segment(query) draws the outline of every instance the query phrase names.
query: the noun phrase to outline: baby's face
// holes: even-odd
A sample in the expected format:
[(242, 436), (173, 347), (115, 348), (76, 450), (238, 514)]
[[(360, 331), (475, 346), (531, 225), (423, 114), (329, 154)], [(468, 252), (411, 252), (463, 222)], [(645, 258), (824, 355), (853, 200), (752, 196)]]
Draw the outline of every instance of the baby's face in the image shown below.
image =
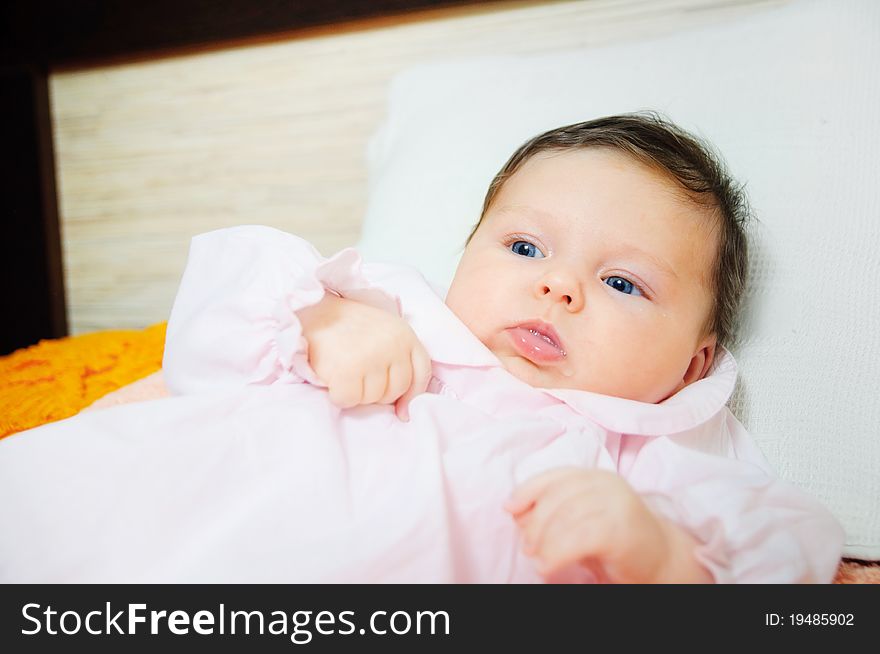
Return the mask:
[(704, 376), (714, 356), (715, 338), (700, 333), (711, 306), (710, 269), (717, 242), (707, 212), (680, 197), (670, 179), (614, 150), (590, 148), (573, 151), (540, 153), (532, 157), (504, 184), (465, 251), (445, 303), (516, 377), (536, 387), (578, 389), (653, 403), (659, 402)]

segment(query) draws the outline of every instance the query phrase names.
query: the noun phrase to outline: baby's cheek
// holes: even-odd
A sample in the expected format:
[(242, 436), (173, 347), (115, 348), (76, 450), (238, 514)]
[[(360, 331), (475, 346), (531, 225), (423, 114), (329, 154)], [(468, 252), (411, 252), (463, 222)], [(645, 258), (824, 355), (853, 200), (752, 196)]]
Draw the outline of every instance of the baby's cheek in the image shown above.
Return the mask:
[(464, 324), (468, 325), (472, 322), (470, 317), (471, 311), (470, 305), (467, 301), (467, 296), (459, 289), (454, 287), (450, 289), (445, 302), (447, 306)]
[(642, 401), (650, 401), (649, 398), (656, 394), (657, 381), (654, 370), (653, 363), (645, 353), (634, 349), (612, 346), (598, 348), (602, 351), (579, 371), (577, 377), (583, 381), (580, 389), (609, 395)]
[(675, 387), (678, 380), (677, 371), (664, 362), (646, 358), (646, 361), (631, 363), (629, 369), (633, 372), (626, 379), (620, 381), (621, 391), (621, 396), (647, 403), (656, 403), (668, 397), (670, 390)]
[(460, 316), (463, 322), (483, 341), (488, 336), (492, 325), (503, 322), (503, 316), (499, 316), (499, 302), (490, 291), (482, 292), (478, 289), (470, 289), (464, 298), (460, 298), (461, 313), (464, 317)]
[(481, 318), (481, 314), (478, 307), (472, 303), (461, 305), (456, 309), (452, 309), (458, 317), (468, 328), (475, 336), (485, 343), (485, 329), (484, 322)]

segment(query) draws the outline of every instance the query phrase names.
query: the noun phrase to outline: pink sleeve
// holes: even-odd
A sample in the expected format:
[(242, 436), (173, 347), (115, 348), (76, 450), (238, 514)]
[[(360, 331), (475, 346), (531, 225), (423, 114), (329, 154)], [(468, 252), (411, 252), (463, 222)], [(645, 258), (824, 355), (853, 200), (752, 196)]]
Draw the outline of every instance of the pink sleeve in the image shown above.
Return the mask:
[(318, 303), (327, 291), (400, 314), (398, 299), (371, 285), (361, 272), (361, 258), (355, 250), (348, 247), (327, 260), (306, 240), (276, 229), (260, 226), (241, 226), (204, 233), (193, 238), (185, 271), (168, 321), (163, 366), (166, 385), (173, 395), (203, 392), (249, 384), (295, 383), (302, 382), (321, 384), (308, 362), (308, 351), (296, 311)]
[(694, 449), (694, 434), (649, 439), (639, 451), (626, 477), (652, 510), (689, 531), (701, 543), (694, 555), (713, 575), (717, 583), (831, 583), (840, 561), (845, 535), (840, 523), (820, 502), (788, 483), (776, 478), (750, 436), (729, 410), (725, 409), (701, 431), (713, 430), (717, 439), (708, 449)]

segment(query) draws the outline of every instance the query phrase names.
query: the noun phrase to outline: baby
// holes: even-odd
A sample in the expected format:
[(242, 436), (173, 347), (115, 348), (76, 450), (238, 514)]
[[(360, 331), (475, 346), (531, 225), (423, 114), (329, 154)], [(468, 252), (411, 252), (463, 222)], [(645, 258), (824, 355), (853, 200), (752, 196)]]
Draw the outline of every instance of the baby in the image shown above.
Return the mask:
[[(652, 404), (661, 403), (708, 374), (719, 348), (730, 342), (747, 272), (747, 243), (743, 225), (749, 216), (744, 196), (707, 148), (680, 128), (650, 113), (610, 117), (551, 130), (526, 142), (514, 153), (492, 182), (445, 301), (447, 305), (514, 376), (535, 387), (576, 389)], [(521, 530), (526, 551), (540, 561), (542, 573), (551, 574), (575, 562), (588, 567), (604, 582), (710, 582), (713, 576), (692, 555), (697, 542), (687, 531), (651, 511), (622, 476), (598, 469), (558, 468), (539, 475), (517, 489), (507, 506)], [(319, 303), (300, 312), (311, 365), (339, 407), (396, 402), (399, 416), (406, 420), (406, 403), (426, 388), (431, 376), (430, 357), (405, 319), (330, 294)]]
[[(707, 374), (719, 343), (727, 341), (744, 283), (747, 261), (744, 200), (717, 164), (695, 141), (669, 123), (641, 116), (619, 116), (556, 129), (529, 140), (512, 156), (490, 185), (480, 220), (472, 232), (445, 302), (512, 375), (535, 387), (577, 389), (651, 403), (660, 403)], [(708, 581), (712, 577), (693, 557), (694, 537), (652, 513), (622, 477), (599, 470), (574, 468), (549, 471), (519, 489), (508, 505), (522, 530), (525, 546), (550, 573), (576, 561), (590, 564), (611, 582)], [(430, 356), (404, 319), (330, 294), (318, 304), (300, 312), (311, 365), (339, 407), (397, 401), (401, 415), (412, 397), (426, 388), (431, 374)]]
[(414, 269), (364, 262), (350, 249), (326, 260), (301, 239), (266, 227), (238, 227), (196, 237), (168, 326), (163, 375), (174, 398), (86, 413), (0, 441), (0, 494), (32, 499), (0, 506), (0, 521), (22, 537), (0, 539), (0, 581), (576, 581), (621, 583), (767, 581), (831, 581), (840, 556), (844, 532), (822, 504), (779, 480), (725, 404), (735, 384), (736, 365), (728, 350), (746, 274), (745, 200), (715, 158), (697, 140), (651, 113), (609, 117), (552, 130), (523, 144), (494, 178), (444, 303)]

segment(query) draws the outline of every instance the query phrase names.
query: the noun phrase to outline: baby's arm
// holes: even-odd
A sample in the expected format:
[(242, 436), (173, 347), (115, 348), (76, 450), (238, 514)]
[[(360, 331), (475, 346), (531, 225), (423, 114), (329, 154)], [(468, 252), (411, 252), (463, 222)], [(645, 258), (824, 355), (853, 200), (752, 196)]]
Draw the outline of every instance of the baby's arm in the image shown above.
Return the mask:
[[(844, 532), (838, 521), (820, 502), (792, 485), (777, 478), (743, 427), (727, 410), (705, 425), (704, 433), (649, 439), (640, 450), (624, 475), (652, 510), (691, 534), (699, 544), (694, 553), (719, 583), (829, 583), (833, 578), (843, 550)], [(712, 454), (694, 446), (710, 436), (715, 438)]]
[(817, 500), (776, 477), (744, 428), (727, 409), (694, 431), (667, 437), (632, 437), (638, 451), (626, 451), (617, 474), (603, 470), (560, 468), (535, 477), (516, 490), (507, 508), (517, 520), (528, 552), (535, 555), (548, 573), (575, 562), (592, 569), (600, 580), (741, 583), (828, 583), (833, 579), (843, 549), (844, 533), (836, 518)]
[(513, 515), (521, 531), (525, 553), (537, 559), (540, 573), (549, 576), (573, 564), (587, 567), (602, 583), (712, 583), (712, 574), (693, 556), (699, 542), (684, 529), (651, 511), (625, 480), (615, 473), (606, 470), (562, 467), (534, 476), (517, 489), (506, 507)]
[[(340, 358), (346, 357), (351, 350), (361, 351), (361, 340), (374, 338), (374, 327), (366, 327), (365, 312), (371, 309), (374, 320), (380, 314), (395, 318), (401, 313), (397, 299), (376, 286), (363, 274), (359, 255), (349, 248), (326, 260), (307, 241), (290, 234), (263, 226), (243, 226), (204, 233), (193, 239), (186, 267), (168, 324), (162, 372), (169, 390), (173, 395), (208, 392), (247, 385), (308, 382), (323, 385), (309, 362), (309, 346), (299, 317), (302, 311), (315, 306), (330, 307), (335, 300), (326, 298), (342, 295), (351, 306), (360, 306), (360, 330), (348, 328), (346, 340), (328, 338), (343, 331), (344, 323), (325, 319), (326, 327), (313, 345), (318, 354), (333, 347)], [(310, 318), (320, 318), (319, 310), (308, 314)]]
[(328, 388), (332, 402), (343, 409), (361, 404), (389, 404), (397, 401), (396, 412), (401, 419), (408, 420), (408, 403), (415, 395), (424, 391), (430, 381), (431, 361), (427, 352), (407, 322), (398, 315), (329, 293), (318, 303), (298, 311), (304, 337), (308, 343), (308, 361), (318, 377)]

